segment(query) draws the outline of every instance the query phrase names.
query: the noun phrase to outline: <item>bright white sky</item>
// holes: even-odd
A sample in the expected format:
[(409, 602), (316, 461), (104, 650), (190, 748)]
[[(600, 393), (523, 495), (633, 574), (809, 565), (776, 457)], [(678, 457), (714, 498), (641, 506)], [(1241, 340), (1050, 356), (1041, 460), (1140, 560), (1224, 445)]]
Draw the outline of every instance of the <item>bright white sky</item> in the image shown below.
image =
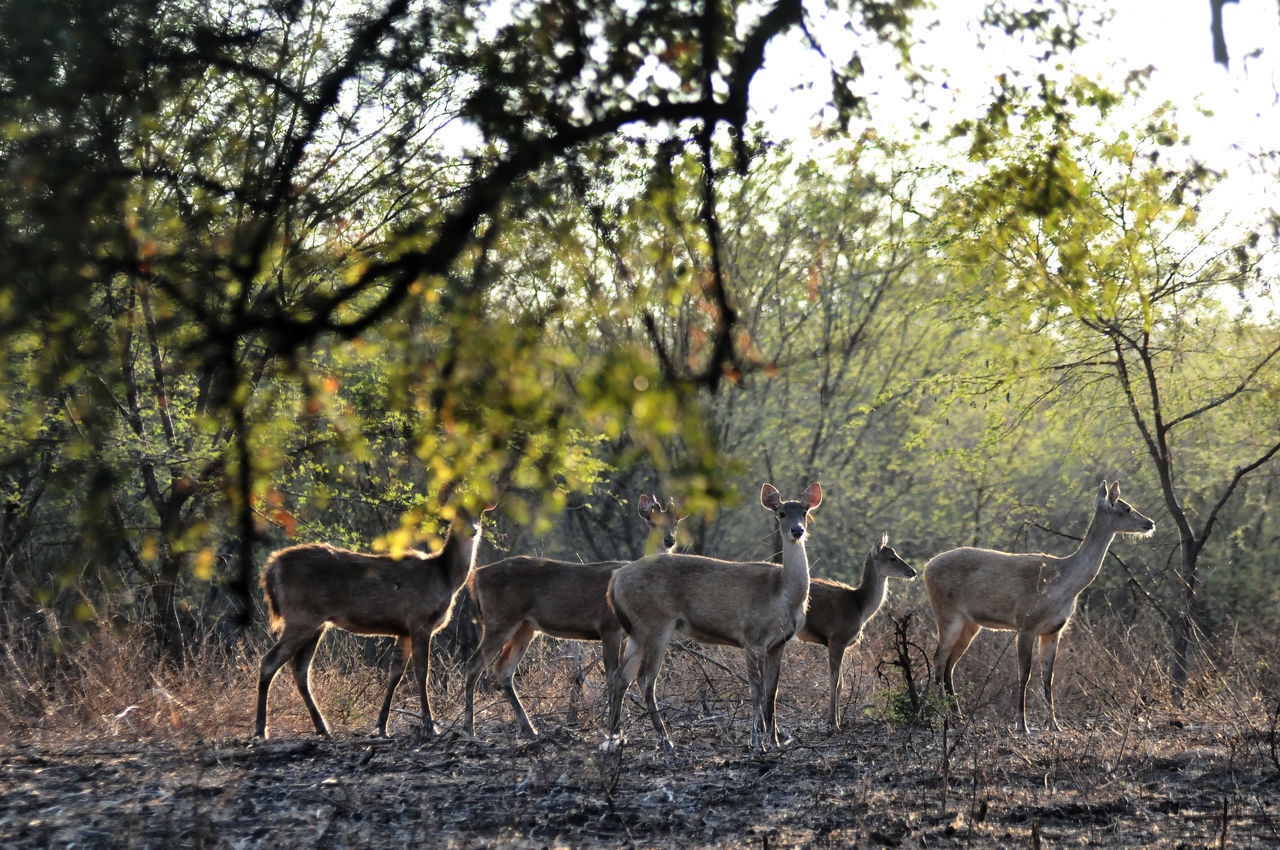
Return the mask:
[[(1191, 134), (1196, 149), (1208, 164), (1241, 173), (1242, 152), (1280, 148), (1280, 17), (1275, 0), (1243, 0), (1224, 7), (1225, 28), (1232, 61), (1229, 71), (1213, 62), (1208, 0), (1105, 0), (1117, 8), (1101, 40), (1077, 51), (1069, 61), (1072, 70), (1119, 86), (1128, 70), (1155, 67), (1145, 97), (1152, 107), (1167, 99), (1179, 107), (1180, 128)], [(935, 127), (980, 110), (995, 75), (1030, 49), (978, 26), (983, 0), (935, 0), (940, 9), (917, 16), (915, 63), (936, 68), (929, 78), (947, 85), (931, 85), (926, 96), (941, 113), (934, 116)], [(752, 89), (752, 105), (776, 133), (804, 143), (829, 92), (829, 70), (799, 46), (800, 38), (794, 35), (786, 44), (771, 45), (766, 64)], [(863, 54), (874, 121), (881, 128), (895, 124), (909, 133), (910, 97), (893, 65), (894, 57)], [(835, 60), (848, 54), (838, 21), (810, 28)], [(1280, 208), (1280, 187), (1273, 182), (1253, 180), (1249, 186), (1249, 206)], [(1195, 107), (1214, 110), (1213, 118), (1200, 115)], [(810, 2), (811, 14), (820, 14), (822, 3)], [(989, 42), (986, 50), (978, 48), (980, 39)], [(811, 87), (798, 91), (793, 87), (811, 83)], [(925, 114), (917, 103), (917, 118)]]

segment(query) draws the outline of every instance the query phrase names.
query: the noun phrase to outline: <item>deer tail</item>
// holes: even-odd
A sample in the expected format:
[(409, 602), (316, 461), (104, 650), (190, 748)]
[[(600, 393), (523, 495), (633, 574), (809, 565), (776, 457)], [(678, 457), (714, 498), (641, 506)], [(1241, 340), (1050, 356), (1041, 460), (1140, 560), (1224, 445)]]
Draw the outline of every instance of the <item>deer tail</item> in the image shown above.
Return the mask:
[(632, 622), (630, 621), (623, 608), (617, 601), (613, 592), (613, 584), (611, 581), (607, 593), (607, 600), (609, 605), (613, 610), (620, 624), (628, 635), (632, 634), (633, 630)]
[(279, 635), (284, 627), (284, 621), (278, 600), (280, 593), (278, 582), (278, 571), (273, 569), (274, 561), (264, 569), (261, 579), (261, 584), (265, 601), (267, 605), (269, 617), (269, 628), (273, 634)]

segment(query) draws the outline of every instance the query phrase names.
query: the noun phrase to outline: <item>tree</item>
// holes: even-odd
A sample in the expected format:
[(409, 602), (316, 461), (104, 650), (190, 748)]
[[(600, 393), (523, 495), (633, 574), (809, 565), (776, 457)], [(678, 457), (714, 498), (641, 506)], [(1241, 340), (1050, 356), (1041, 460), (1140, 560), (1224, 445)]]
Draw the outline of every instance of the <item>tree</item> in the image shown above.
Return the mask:
[[(27, 19), (27, 4), (5, 4), (5, 107), (12, 119), (5, 146), (5, 297), (0, 322), (9, 338), (31, 331), (44, 341), (30, 373), (52, 398), (88, 364), (115, 364), (76, 392), (79, 435), (100, 459), (118, 413), (140, 444), (158, 438), (171, 458), (134, 458), (146, 500), (160, 521), (156, 606), (166, 621), (170, 551), (181, 560), (198, 493), (218, 488), (238, 515), (239, 593), (247, 598), (257, 504), (267, 492), (255, 459), (256, 389), (271, 369), (303, 367), (310, 351), (360, 337), (408, 311), (424, 318), (430, 355), (407, 358), (431, 369), (433, 378), (413, 385), (416, 452), (444, 457), (437, 480), (514, 474), (526, 485), (553, 479), (565, 444), (556, 425), (577, 398), (493, 391), (493, 372), (473, 366), (501, 350), (497, 364), (535, 365), (539, 340), (529, 327), (511, 329), (487, 298), (489, 248), (506, 223), (542, 195), (560, 169), (589, 166), (604, 141), (628, 125), (645, 124), (681, 144), (692, 127), (707, 157), (718, 125), (731, 128), (745, 169), (747, 91), (770, 39), (801, 24), (802, 4), (786, 0), (767, 7), (674, 3), (637, 9), (606, 3), (519, 6), (303, 3), (50, 3)], [(876, 38), (900, 43), (913, 2), (851, 5)], [(216, 442), (195, 468), (170, 461), (192, 448), (169, 420), (185, 389), (196, 429)], [(715, 356), (699, 372), (666, 374), (667, 381), (715, 384), (737, 355), (725, 310)], [(456, 113), (478, 131), (484, 143), (446, 160), (438, 135)], [(609, 419), (631, 410), (636, 392), (603, 376), (624, 361), (601, 362), (601, 379), (573, 387), (618, 397)], [(104, 530), (136, 565), (145, 559), (114, 508)], [(532, 387), (540, 375), (521, 369), (499, 376), (498, 387)], [(103, 499), (118, 503), (116, 467), (103, 461)], [(707, 170), (704, 220), (715, 234), (714, 176)], [(104, 320), (127, 337), (122, 345), (98, 330)], [(488, 402), (523, 398), (502, 417)]]
[[(1007, 126), (975, 134), (971, 154), (989, 161), (984, 173), (953, 196), (957, 227), (965, 236), (956, 246), (957, 267), (971, 286), (994, 299), (993, 306), (1049, 337), (1060, 353), (1052, 369), (1073, 378), (1067, 386), (1074, 393), (1103, 375), (1118, 388), (1123, 411), (1150, 464), (1176, 532), (1179, 564), (1173, 598), (1158, 604), (1170, 630), (1170, 672), (1175, 698), (1181, 699), (1188, 677), (1203, 554), (1225, 510), (1248, 477), (1268, 466), (1280, 452), (1280, 407), (1275, 404), (1280, 378), (1280, 328), (1246, 308), (1251, 293), (1272, 286), (1267, 268), (1276, 246), (1261, 233), (1212, 212), (1220, 177), (1199, 162), (1179, 162), (1180, 136), (1167, 111), (1159, 111), (1134, 130), (1109, 134), (1105, 121), (1118, 99), (1091, 83), (1076, 79), (1060, 90), (1041, 77), (1051, 109), (1027, 106), (1018, 131)], [(1230, 301), (1243, 298), (1246, 307), (1230, 309)], [(1102, 124), (1088, 124), (1086, 113)]]

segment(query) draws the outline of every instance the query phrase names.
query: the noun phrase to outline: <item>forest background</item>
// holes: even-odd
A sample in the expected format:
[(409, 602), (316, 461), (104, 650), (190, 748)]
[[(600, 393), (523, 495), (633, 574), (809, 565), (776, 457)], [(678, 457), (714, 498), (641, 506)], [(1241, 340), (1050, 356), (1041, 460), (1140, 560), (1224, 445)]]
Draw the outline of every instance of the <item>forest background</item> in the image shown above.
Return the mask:
[[(1199, 154), (1173, 107), (1148, 96), (1154, 69), (1117, 67), (1082, 77), (1071, 55), (1106, 29), (1105, 4), (993, 2), (977, 10), (972, 31), (1031, 62), (1006, 67), (965, 115), (927, 113), (880, 131), (868, 91), (888, 76), (923, 103), (946, 82), (945, 70), (912, 63), (923, 3), (643, 3), (91, 2), (1, 3), (0, 238), (0, 619), (8, 728), (28, 728), (69, 700), (95, 701), (86, 723), (113, 716), (75, 659), (86, 647), (145, 646), (140, 663), (159, 677), (217, 646), (246, 670), (262, 646), (256, 571), (272, 549), (307, 540), (375, 550), (438, 545), (439, 495), (496, 502), (479, 561), (525, 552), (587, 561), (639, 556), (645, 544), (634, 501), (642, 491), (685, 500), (684, 550), (734, 559), (769, 558), (778, 549), (754, 495), (765, 480), (789, 494), (820, 480), (825, 497), (810, 549), (813, 573), (857, 582), (862, 556), (883, 529), (913, 565), (957, 544), (1066, 553), (1083, 533), (1098, 480), (1121, 480), (1125, 496), (1158, 523), (1153, 540), (1119, 546), (1081, 602), (1084, 612), (1139, 635), (1158, 663), (1154, 685), (1177, 700), (1228, 646), (1265, 644), (1280, 617), (1280, 323), (1274, 139), (1237, 149), (1230, 167)], [(782, 140), (748, 110), (750, 87), (772, 40), (798, 34), (830, 76), (831, 92), (806, 144)], [(819, 15), (839, 13), (852, 53), (817, 56)], [(928, 645), (923, 589), (916, 582), (904, 596)], [(1240, 673), (1273, 683), (1268, 654)], [(1228, 50), (1220, 31), (1204, 26), (1204, 51)]]

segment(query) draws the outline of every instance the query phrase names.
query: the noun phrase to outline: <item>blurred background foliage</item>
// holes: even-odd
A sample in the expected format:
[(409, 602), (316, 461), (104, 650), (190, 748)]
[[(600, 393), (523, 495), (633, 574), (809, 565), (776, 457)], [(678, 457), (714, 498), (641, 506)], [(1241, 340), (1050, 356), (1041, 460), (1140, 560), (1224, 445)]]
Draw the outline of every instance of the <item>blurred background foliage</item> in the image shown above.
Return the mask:
[[(1069, 75), (1000, 78), (987, 108), (928, 139), (880, 135), (863, 107), (863, 56), (832, 58), (831, 139), (815, 157), (748, 121), (746, 93), (770, 40), (808, 26), (800, 3), (447, 2), (0, 2), (0, 322), (4, 351), (0, 389), (0, 583), (6, 628), (42, 613), (93, 627), (100, 602), (153, 624), (157, 656), (179, 661), (194, 633), (235, 636), (254, 606), (256, 570), (270, 550), (297, 540), (382, 549), (438, 544), (439, 498), (497, 502), (480, 561), (518, 552), (587, 560), (638, 556), (645, 540), (634, 502), (641, 492), (685, 498), (684, 549), (729, 558), (770, 558), (777, 549), (756, 497), (763, 480), (789, 493), (820, 480), (825, 494), (811, 551), (814, 573), (856, 582), (863, 553), (883, 529), (916, 567), (956, 544), (1065, 553), (1085, 531), (1098, 479), (1114, 480), (1159, 526), (1153, 542), (1121, 546), (1084, 601), (1165, 629), (1176, 688), (1194, 639), (1276, 626), (1280, 532), (1274, 512), (1280, 427), (1275, 221), (1215, 213), (1220, 174), (1185, 154), (1174, 113), (1123, 110), (1135, 95)], [(912, 86), (929, 85), (909, 63), (913, 1), (834, 3), (869, 45), (888, 45)], [(1050, 53), (1070, 51), (1091, 18), (995, 3), (985, 25), (1031, 36)]]

